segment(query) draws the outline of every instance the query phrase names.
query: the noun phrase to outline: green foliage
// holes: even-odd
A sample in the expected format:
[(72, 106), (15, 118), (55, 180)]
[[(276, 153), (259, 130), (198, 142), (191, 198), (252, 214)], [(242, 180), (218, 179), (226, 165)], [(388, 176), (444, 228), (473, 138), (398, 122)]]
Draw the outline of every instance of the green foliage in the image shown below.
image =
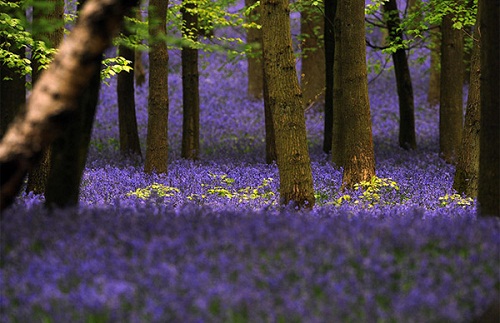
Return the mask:
[(125, 72), (129, 72), (134, 68), (130, 65), (132, 62), (120, 56), (105, 58), (102, 63), (103, 67), (101, 70), (101, 78), (105, 84), (110, 85), (105, 80), (123, 71)]
[(387, 205), (395, 205), (402, 202), (406, 199), (405, 195), (401, 192), (398, 184), (390, 178), (382, 178), (375, 176), (369, 181), (364, 181), (355, 185), (353, 190), (337, 196), (333, 198), (333, 201), (327, 202), (330, 198), (331, 194), (324, 192), (316, 192), (315, 196), (318, 204), (332, 204), (338, 206), (346, 203), (350, 203), (356, 205), (360, 205), (367, 208), (370, 208), (378, 204)]
[(464, 207), (470, 206), (472, 205), (474, 200), (472, 198), (463, 196), (455, 193), (450, 195), (448, 194), (442, 197), (439, 197), (439, 206), (444, 207), (452, 205), (458, 205)]
[(154, 183), (144, 188), (139, 188), (132, 192), (127, 193), (126, 196), (135, 196), (142, 199), (147, 199), (152, 196), (165, 197), (171, 197), (180, 192), (179, 188), (172, 187), (157, 183)]

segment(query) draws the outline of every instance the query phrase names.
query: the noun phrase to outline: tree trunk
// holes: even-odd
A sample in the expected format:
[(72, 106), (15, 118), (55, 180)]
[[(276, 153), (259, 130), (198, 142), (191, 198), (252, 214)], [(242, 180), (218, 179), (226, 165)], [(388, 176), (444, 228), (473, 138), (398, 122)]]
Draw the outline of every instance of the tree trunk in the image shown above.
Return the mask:
[(499, 98), (500, 88), (500, 77), (498, 73), (500, 69), (499, 61), (500, 53), (499, 17), (500, 7), (500, 1), (479, 0), (479, 5), (481, 8), (481, 18), (480, 22), (481, 38), (481, 84), (480, 103), (481, 101), (480, 148), (479, 181), (478, 193), (479, 213), (482, 216), (500, 216), (500, 206), (499, 202), (500, 190), (500, 131), (499, 124), (500, 116), (499, 112), (500, 102)]
[[(416, 149), (415, 121), (414, 116), (414, 106), (413, 89), (405, 48), (398, 48), (392, 55), (394, 64), (399, 102), (400, 121), (399, 130), (399, 146), (405, 149)], [(403, 33), (400, 24), (399, 11), (397, 5), (396, 0), (390, 0), (384, 3), (383, 7), (386, 15), (389, 38), (391, 42), (402, 46), (403, 42)]]
[[(60, 0), (50, 0), (48, 7), (33, 6), (33, 18), (32, 27), (34, 39), (44, 41), (48, 47), (58, 47), (63, 38), (64, 34), (63, 22), (64, 6), (64, 2)], [(50, 146), (42, 152), (42, 156), (30, 171), (28, 177), (26, 192), (32, 192), (38, 194), (45, 194), (46, 186), (51, 166), (50, 162), (51, 158), (51, 148)], [(41, 72), (40, 68), (41, 64), (33, 58), (32, 63), (32, 84), (35, 84), (39, 78)], [(35, 51), (39, 49), (35, 46), (33, 49)], [(50, 26), (49, 28), (43, 26)]]
[(301, 83), (303, 102), (306, 107), (316, 102), (324, 96), (325, 86), (325, 58), (324, 45), (320, 35), (324, 35), (324, 25), (323, 12), (319, 11), (317, 7), (306, 3), (301, 13), (301, 33), (304, 38), (302, 45), (302, 58)]
[[(260, 29), (254, 28), (249, 28), (247, 31), (247, 44), (251, 44), (255, 46), (247, 58), (248, 66), (247, 70), (248, 74), (248, 83), (247, 92), (250, 98), (259, 99), (263, 98), (263, 78), (262, 55), (262, 51), (261, 47), (262, 41), (262, 33)], [(260, 24), (258, 9), (253, 9), (250, 13), (247, 20)], [(256, 0), (245, 0), (245, 6), (249, 7), (256, 4)]]
[(430, 50), (429, 87), (427, 97), (427, 101), (430, 106), (436, 106), (439, 104), (440, 92), (440, 87), (441, 69), (440, 65), (441, 57), (441, 34), (439, 26), (435, 26), (430, 29), (430, 40), (431, 52)]
[(296, 73), (290, 29), (289, 12), (289, 5), (287, 0), (262, 0), (261, 5), (261, 17), (263, 40), (264, 72), (267, 85), (274, 128), (278, 167), (280, 176), (280, 204), (285, 205), (292, 203), (299, 208), (312, 208), (315, 204), (311, 167), (307, 144), (305, 119), (300, 90)]
[(324, 1), (324, 40), (325, 62), (325, 111), (324, 132), (323, 151), (326, 153), (330, 153), (332, 148), (333, 116), (334, 109), (333, 104), (334, 61), (335, 53), (334, 24), (335, 14), (337, 6), (337, 0)]
[(51, 146), (50, 163), (51, 166), (48, 174), (45, 195), (46, 200), (45, 204), (49, 207), (55, 206), (60, 207), (76, 206), (79, 200), (80, 186), (81, 179), (84, 171), (92, 132), (92, 128), (99, 97), (100, 81), (100, 61), (96, 61), (95, 72), (90, 81), (89, 85), (84, 91), (78, 103), (78, 108), (75, 112), (74, 117), (68, 120), (68, 124), (61, 137), (57, 138)]
[[(182, 68), (183, 104), (183, 125), (181, 157), (196, 160), (199, 156), (199, 114), (200, 110), (199, 93), (198, 50), (194, 48), (183, 47), (181, 52)], [(184, 4), (181, 10), (184, 22), (183, 30), (183, 37), (191, 40), (195, 42), (198, 40), (198, 17), (196, 13), (197, 7), (195, 3), (189, 0), (183, 0)]]
[(442, 34), (441, 49), (440, 110), (439, 127), (440, 133), (439, 137), (440, 141), (440, 153), (442, 158), (449, 163), (455, 163), (458, 152), (460, 148), (463, 124), (463, 38), (462, 31), (453, 28), (453, 18), (450, 14), (443, 17), (441, 28)]
[(263, 73), (263, 88), (264, 102), (265, 124), (265, 132), (266, 154), (266, 163), (271, 164), (277, 160), (276, 146), (275, 141), (275, 134), (270, 103), (269, 93), (268, 89), (267, 82), (265, 75)]
[(129, 8), (137, 3), (131, 1), (101, 0), (89, 0), (82, 11), (78, 20), (70, 35), (63, 41), (53, 61), (34, 87), (28, 102), (26, 113), (15, 120), (8, 130), (0, 144), (0, 210), (4, 209), (12, 203), (20, 188), (28, 168), (32, 165), (43, 149), (49, 145), (53, 140), (61, 135), (64, 128), (68, 126), (68, 120), (73, 117), (78, 106), (78, 102), (84, 90), (95, 73), (103, 52), (111, 44), (111, 38), (119, 28), (124, 15)]
[(145, 172), (149, 173), (153, 172), (162, 173), (166, 173), (168, 164), (168, 112), (169, 108), (168, 91), (168, 55), (167, 46), (165, 41), (166, 29), (166, 14), (168, 5), (168, 1), (164, 0), (151, 0), (148, 11), (149, 19), (149, 32), (151, 40), (149, 58), (149, 87), (148, 110), (148, 122), (145, 167)]
[[(371, 126), (370, 105), (368, 95), (366, 57), (365, 31), (364, 20), (364, 0), (339, 0), (335, 23), (336, 45), (335, 52), (336, 56), (335, 67), (335, 86), (338, 99), (334, 104), (338, 109), (342, 126), (340, 145), (341, 151), (339, 151), (344, 169), (342, 184), (342, 188), (349, 188), (362, 181), (369, 181), (375, 174), (375, 164)], [(336, 84), (342, 84), (341, 88)], [(338, 147), (332, 147), (332, 151)]]
[(481, 35), (479, 31), (480, 11), (478, 10), (473, 36), (473, 45), (470, 64), (470, 77), (467, 103), (465, 120), (462, 138), (461, 148), (458, 155), (453, 187), (457, 192), (474, 198), (477, 197), (479, 166), (479, 151), (480, 141), (479, 137), (480, 129), (480, 77), (481, 73), (480, 60), (480, 53)]
[[(137, 123), (135, 103), (135, 92), (134, 81), (135, 73), (134, 69), (129, 72), (120, 72), (117, 77), (117, 93), (118, 107), (119, 129), (120, 149), (121, 155), (137, 155), (142, 156), (138, 132)], [(132, 66), (136, 67), (135, 60), (135, 50), (121, 44), (118, 48), (119, 55), (132, 62)], [(127, 31), (123, 31), (127, 37), (131, 34)]]

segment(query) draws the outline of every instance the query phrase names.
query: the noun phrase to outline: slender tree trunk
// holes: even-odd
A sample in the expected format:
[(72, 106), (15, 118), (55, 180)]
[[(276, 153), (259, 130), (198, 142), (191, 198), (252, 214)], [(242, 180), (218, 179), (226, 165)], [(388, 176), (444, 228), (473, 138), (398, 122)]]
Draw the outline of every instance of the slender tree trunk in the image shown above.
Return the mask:
[[(134, 52), (134, 70), (135, 82), (136, 86), (141, 86), (145, 81), (146, 72), (145, 71), (142, 58), (142, 53), (140, 50), (136, 49)], [(143, 17), (141, 11), (142, 10), (136, 10), (136, 17), (138, 20), (143, 21)]]
[[(336, 56), (335, 67), (335, 86), (338, 99), (334, 104), (338, 109), (342, 126), (340, 155), (344, 169), (342, 184), (343, 188), (351, 188), (357, 183), (370, 180), (375, 174), (375, 164), (371, 126), (370, 105), (368, 96), (364, 13), (364, 0), (339, 0), (335, 23), (336, 45), (335, 52)], [(333, 146), (332, 153), (338, 147)], [(336, 84), (342, 84), (341, 88)]]
[[(135, 73), (134, 69), (129, 72), (122, 71), (117, 77), (117, 91), (118, 109), (119, 129), (120, 149), (121, 155), (129, 155), (129, 154), (142, 156), (138, 132), (135, 103), (135, 92), (134, 81)], [(135, 60), (135, 50), (121, 44), (118, 48), (119, 55), (132, 62), (132, 66), (136, 67)], [(123, 31), (127, 37), (131, 34), (127, 31)]]
[(462, 138), (461, 148), (458, 155), (453, 187), (457, 192), (466, 194), (471, 197), (477, 197), (479, 166), (479, 154), (480, 140), (479, 136), (480, 130), (480, 78), (481, 74), (480, 57), (480, 53), (481, 35), (479, 31), (480, 12), (478, 9), (473, 37), (473, 44), (470, 67), (470, 76), (469, 87), (464, 128)]
[[(198, 49), (193, 48), (183, 47), (181, 53), (182, 67), (183, 103), (183, 127), (181, 157), (188, 159), (198, 159), (199, 155), (199, 114), (200, 110), (199, 93)], [(197, 7), (193, 1), (187, 0), (183, 0), (182, 14), (184, 22), (183, 30), (183, 37), (194, 41), (198, 41), (198, 17), (196, 13)]]
[(265, 130), (266, 152), (266, 163), (271, 164), (277, 160), (276, 146), (275, 141), (275, 133), (274, 128), (271, 108), (270, 103), (269, 93), (266, 78), (264, 73), (263, 75), (263, 88), (264, 102), (265, 124)]
[(301, 33), (304, 38), (302, 45), (302, 58), (301, 81), (301, 85), (303, 96), (303, 102), (306, 107), (318, 101), (324, 96), (325, 86), (325, 59), (324, 44), (320, 36), (324, 34), (324, 23), (323, 12), (319, 11), (317, 7), (309, 4), (306, 1), (305, 6), (301, 12)]
[(342, 84), (341, 71), (343, 67), (341, 60), (341, 54), (340, 50), (342, 49), (340, 43), (341, 32), (340, 31), (341, 17), (339, 17), (339, 8), (341, 0), (336, 0), (336, 5), (334, 17), (334, 45), (333, 84), (333, 97), (332, 104), (333, 108), (332, 115), (332, 145), (331, 149), (332, 161), (336, 167), (340, 168), (344, 166), (344, 124), (341, 119), (343, 111), (342, 102), (343, 88)]
[[(35, 40), (40, 40), (46, 42), (47, 47), (57, 47), (63, 39), (64, 33), (63, 24), (64, 2), (60, 0), (50, 0), (48, 7), (33, 6), (33, 17), (32, 28), (34, 32), (33, 36)], [(50, 162), (51, 158), (51, 148), (50, 146), (42, 152), (42, 156), (30, 171), (28, 177), (26, 192), (33, 192), (37, 194), (45, 194), (47, 181), (51, 166)], [(39, 78), (41, 72), (38, 60), (32, 60), (32, 83), (35, 84)], [(49, 29), (56, 27), (54, 30), (47, 30), (47, 25), (51, 26)], [(32, 49), (36, 52), (38, 49), (36, 46)]]
[(323, 151), (330, 154), (332, 147), (333, 121), (333, 114), (334, 110), (333, 103), (334, 61), (335, 53), (334, 25), (335, 13), (337, 5), (337, 0), (324, 1), (324, 41), (325, 63), (325, 111), (324, 132)]
[(289, 15), (289, 5), (287, 0), (262, 0), (261, 5), (261, 16), (263, 41), (264, 70), (274, 128), (278, 167), (280, 176), (280, 204), (285, 205), (292, 203), (299, 208), (312, 208), (315, 204), (311, 167), (307, 144), (304, 108), (302, 104), (300, 87), (297, 79), (291, 39)]
[(441, 68), (440, 64), (441, 58), (441, 34), (439, 26), (434, 26), (430, 31), (430, 38), (431, 52), (430, 50), (429, 87), (427, 97), (427, 101), (430, 106), (436, 106), (439, 104), (440, 92), (440, 88)]
[(453, 28), (453, 18), (450, 14), (443, 17), (441, 28), (442, 33), (441, 54), (441, 77), (440, 81), (441, 85), (440, 102), (440, 120), (439, 124), (440, 136), (440, 153), (442, 158), (449, 163), (455, 163), (458, 152), (460, 148), (463, 124), (463, 36), (462, 31)]
[(479, 182), (478, 192), (479, 214), (482, 216), (500, 216), (500, 130), (499, 124), (500, 116), (500, 101), (499, 97), (500, 89), (500, 77), (498, 72), (500, 69), (499, 59), (500, 55), (500, 36), (499, 32), (500, 28), (499, 23), (500, 1), (479, 0), (479, 5), (482, 9), (480, 24), (481, 36), (481, 55), (480, 59), (481, 71), (481, 86), (480, 100), (481, 104), (480, 145)]
[(166, 17), (168, 1), (164, 0), (151, 0), (148, 11), (149, 15), (149, 31), (151, 40), (149, 58), (149, 87), (148, 110), (148, 123), (145, 164), (145, 172), (149, 173), (153, 172), (162, 173), (166, 173), (168, 165), (168, 112), (169, 108), (168, 91), (168, 55), (167, 46), (164, 38), (166, 34)]
[(100, 0), (89, 0), (82, 10), (80, 17), (72, 32), (62, 43), (53, 61), (35, 85), (27, 105), (26, 113), (18, 117), (9, 128), (0, 145), (0, 210), (4, 209), (12, 203), (20, 188), (28, 168), (32, 165), (43, 149), (49, 145), (55, 138), (59, 137), (78, 107), (78, 102), (84, 90), (95, 73), (103, 51), (111, 44), (111, 38), (119, 29), (123, 16), (130, 7), (136, 3), (132, 1)]
[[(414, 114), (414, 103), (412, 82), (406, 54), (406, 49), (400, 47), (392, 55), (394, 64), (399, 102), (400, 121), (399, 130), (399, 146), (405, 149), (416, 149), (415, 121)], [(400, 24), (399, 11), (397, 5), (396, 0), (390, 0), (384, 3), (383, 7), (387, 17), (387, 24), (390, 41), (402, 46), (403, 42), (403, 33)]]
[[(263, 78), (262, 55), (262, 51), (261, 47), (262, 41), (262, 33), (260, 29), (254, 28), (249, 28), (247, 31), (247, 44), (252, 44), (255, 46), (247, 58), (248, 66), (247, 70), (248, 74), (248, 85), (247, 92), (250, 98), (259, 99), (263, 98)], [(249, 13), (248, 20), (251, 22), (255, 22), (260, 25), (260, 21), (258, 9), (256, 8)], [(245, 6), (249, 7), (256, 4), (256, 0), (245, 0)]]

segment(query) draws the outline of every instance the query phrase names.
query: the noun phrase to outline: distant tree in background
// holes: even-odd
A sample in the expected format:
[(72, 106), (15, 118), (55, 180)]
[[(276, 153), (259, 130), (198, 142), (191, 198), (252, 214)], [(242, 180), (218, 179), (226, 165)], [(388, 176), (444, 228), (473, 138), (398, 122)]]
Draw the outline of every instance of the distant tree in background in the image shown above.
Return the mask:
[[(246, 43), (252, 45), (252, 49), (247, 56), (248, 68), (247, 66), (248, 80), (247, 93), (250, 98), (261, 99), (263, 96), (263, 78), (262, 55), (262, 33), (260, 29), (256, 28), (248, 28), (246, 30), (247, 36)], [(256, 6), (257, 0), (245, 0), (245, 5), (247, 8), (254, 7), (250, 12), (247, 18), (249, 22), (253, 22), (260, 24), (259, 10)]]
[[(0, 139), (6, 131), (8, 126), (13, 120), (20, 108), (25, 105), (26, 99), (25, 78), (24, 74), (19, 71), (14, 67), (9, 67), (6, 61), (0, 64)], [(7, 40), (7, 35), (4, 36), (0, 35), (0, 49), (9, 51), (23, 59), (25, 51), (19, 43)], [(2, 11), (11, 16), (16, 17), (24, 14), (20, 7), (15, 8), (7, 7), (1, 7)], [(12, 3), (19, 4), (19, 0), (12, 0), (7, 3)]]
[(500, 89), (500, 65), (499, 61), (500, 53), (500, 1), (496, 0), (479, 0), (481, 11), (480, 25), (481, 35), (481, 51), (480, 56), (481, 74), (480, 89), (481, 87), (480, 99), (481, 103), (480, 150), (478, 199), (479, 207), (479, 214), (482, 216), (500, 216), (500, 124), (500, 101), (499, 97)]
[[(131, 62), (134, 67), (134, 69), (127, 71), (121, 71), (117, 76), (117, 92), (118, 110), (120, 149), (121, 154), (126, 155), (132, 154), (142, 156), (138, 132), (137, 123), (135, 101), (135, 89), (134, 82), (135, 76), (135, 58), (136, 54), (134, 49), (121, 43), (118, 47), (118, 55)], [(131, 35), (130, 31), (125, 27), (122, 32), (125, 37), (127, 37)]]
[(440, 88), (441, 68), (440, 64), (441, 56), (441, 38), (440, 25), (430, 27), (432, 28), (429, 30), (430, 36), (430, 41), (429, 45), (430, 49), (429, 87), (427, 95), (427, 101), (430, 106), (436, 106), (439, 104), (440, 92)]
[(196, 2), (191, 0), (183, 0), (183, 5), (181, 9), (183, 19), (182, 34), (184, 39), (191, 43), (181, 49), (182, 70), (183, 112), (183, 124), (181, 156), (187, 159), (198, 159), (199, 155), (199, 142), (200, 132), (199, 115), (200, 111), (199, 88), (198, 53), (198, 49), (194, 48), (194, 43), (198, 41), (198, 19)]
[(168, 4), (168, 0), (151, 0), (148, 9), (149, 30), (150, 36), (149, 71), (148, 123), (146, 149), (145, 168), (145, 172), (167, 173), (168, 165), (168, 113), (169, 109), (168, 86), (168, 55), (167, 46), (165, 41), (166, 31), (166, 17)]
[(261, 5), (261, 17), (263, 41), (263, 52), (265, 83), (267, 87), (274, 128), (278, 168), (280, 179), (280, 204), (287, 205), (292, 202), (296, 207), (313, 208), (315, 201), (311, 167), (307, 144), (305, 119), (300, 87), (297, 78), (290, 30), (289, 9), (289, 4), (287, 0), (262, 0)]
[(350, 188), (362, 181), (369, 181), (375, 174), (375, 162), (371, 126), (370, 105), (368, 95), (365, 36), (365, 0), (339, 0), (335, 21), (335, 48), (334, 91), (334, 119), (339, 121), (334, 126), (332, 153), (332, 160), (339, 167), (344, 167), (342, 186)]
[[(93, 61), (94, 74), (90, 78), (87, 86), (81, 95), (77, 103), (78, 107), (74, 111), (72, 117), (67, 119), (67, 126), (64, 128), (61, 136), (55, 139), (51, 146), (50, 164), (45, 191), (45, 202), (46, 206), (51, 207), (55, 206), (60, 207), (74, 206), (78, 204), (80, 189), (80, 183), (85, 167), (95, 114), (99, 96), (100, 84), (100, 69), (102, 58), (102, 54), (98, 59)], [(79, 12), (87, 0), (79, 2), (78, 9)]]
[[(60, 0), (48, 0), (44, 2), (33, 2), (32, 32), (32, 36), (35, 41), (32, 50), (32, 56), (35, 58), (31, 60), (32, 68), (32, 84), (36, 83), (41, 72), (42, 65), (36, 57), (37, 53), (47, 48), (57, 47), (63, 39), (64, 33), (64, 25), (63, 21), (64, 7), (64, 1)], [(42, 153), (40, 158), (33, 168), (29, 171), (26, 192), (32, 192), (37, 194), (41, 194), (45, 193), (47, 180), (50, 171), (51, 149), (49, 145)]]
[(315, 3), (309, 1), (302, 1), (301, 20), (301, 39), (302, 37), (301, 50), (302, 61), (301, 70), (301, 87), (303, 95), (303, 102), (306, 107), (310, 105), (324, 97), (325, 87), (325, 58), (323, 34), (324, 34), (324, 8), (322, 3)]
[[(440, 155), (446, 162), (454, 164), (460, 147), (463, 123), (463, 81), (464, 77), (463, 56), (464, 47), (463, 36), (463, 31), (454, 27), (454, 13), (449, 13), (442, 18), (441, 29), (442, 38), (441, 41), (441, 63), (440, 86), (440, 106), (439, 129)], [(455, 0), (454, 3), (458, 6), (463, 0)]]
[(480, 78), (481, 74), (480, 53), (481, 35), (479, 27), (481, 13), (479, 7), (477, 13), (475, 26), (473, 36), (472, 34), (473, 44), (470, 66), (470, 77), (465, 119), (461, 145), (457, 158), (453, 187), (457, 192), (474, 198), (477, 197), (479, 169), (480, 125)]
[(337, 0), (324, 1), (324, 41), (325, 63), (325, 111), (324, 130), (323, 151), (326, 153), (330, 153), (332, 146), (333, 124), (333, 115), (334, 109), (333, 105), (334, 71), (335, 44), (334, 27), (334, 22), (337, 5)]
[(416, 149), (417, 145), (416, 142), (415, 125), (413, 88), (406, 53), (406, 49), (403, 43), (403, 33), (396, 0), (389, 0), (383, 4), (388, 32), (389, 40), (393, 46), (397, 46), (397, 48), (392, 54), (396, 79), (396, 83), (399, 102), (399, 112), (400, 116), (399, 133), (399, 146), (405, 149)]

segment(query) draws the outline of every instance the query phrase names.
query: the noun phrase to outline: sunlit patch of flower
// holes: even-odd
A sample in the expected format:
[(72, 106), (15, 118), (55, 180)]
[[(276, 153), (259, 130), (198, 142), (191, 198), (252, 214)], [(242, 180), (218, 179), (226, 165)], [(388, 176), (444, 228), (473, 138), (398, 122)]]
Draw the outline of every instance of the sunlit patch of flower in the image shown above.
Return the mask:
[(180, 192), (179, 188), (172, 187), (157, 183), (154, 183), (144, 188), (139, 188), (132, 192), (127, 193), (126, 196), (135, 196), (142, 199), (146, 199), (152, 196), (150, 195), (155, 195), (159, 197), (171, 197)]
[(460, 195), (460, 194), (455, 193), (453, 194), (446, 194), (445, 196), (439, 197), (439, 204), (441, 207), (445, 207), (453, 205), (457, 205), (463, 207), (465, 207), (473, 205), (474, 199), (470, 197)]

